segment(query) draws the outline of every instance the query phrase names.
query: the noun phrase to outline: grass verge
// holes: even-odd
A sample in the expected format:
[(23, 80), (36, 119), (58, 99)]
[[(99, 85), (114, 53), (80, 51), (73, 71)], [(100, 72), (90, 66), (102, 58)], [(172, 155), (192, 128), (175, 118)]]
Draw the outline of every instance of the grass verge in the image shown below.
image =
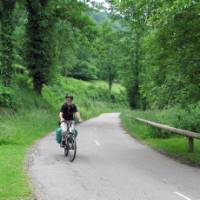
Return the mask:
[(27, 177), (25, 173), (24, 165), (24, 161), (26, 154), (27, 150), (32, 143), (36, 140), (42, 137), (47, 133), (54, 129), (56, 125), (55, 114), (52, 110), (50, 111), (39, 109), (31, 110), (25, 112), (21, 112), (14, 115), (6, 115), (2, 116), (0, 123), (1, 130), (0, 137), (0, 174), (0, 200), (26, 200), (31, 199), (31, 190), (28, 186), (28, 181)]
[[(168, 137), (164, 138), (157, 138), (159, 130), (157, 130), (139, 122), (135, 120), (135, 117), (141, 117), (145, 119), (149, 119), (150, 120), (155, 118), (155, 117), (154, 113), (137, 111), (129, 111), (127, 110), (122, 112), (121, 117), (123, 127), (135, 138), (142, 142), (143, 143), (147, 144), (155, 149), (159, 150), (161, 152), (182, 162), (188, 164), (198, 166), (200, 166), (200, 142), (199, 140), (195, 140), (195, 144), (194, 153), (189, 153), (188, 150), (187, 138), (168, 133)], [(162, 135), (166, 133), (161, 133)], [(152, 119), (151, 117), (152, 114)]]

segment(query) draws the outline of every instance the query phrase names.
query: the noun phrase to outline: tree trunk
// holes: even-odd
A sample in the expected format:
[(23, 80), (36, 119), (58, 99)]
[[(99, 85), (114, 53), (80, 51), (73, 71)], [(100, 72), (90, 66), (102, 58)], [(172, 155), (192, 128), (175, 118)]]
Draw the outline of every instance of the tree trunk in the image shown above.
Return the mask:
[(108, 85), (110, 96), (111, 94), (113, 82), (114, 75), (113, 77), (111, 67), (109, 67), (108, 81)]
[(3, 9), (2, 8), (1, 17), (1, 31), (0, 35), (1, 45), (1, 54), (0, 61), (1, 59), (0, 68), (0, 73), (1, 81), (4, 86), (10, 86), (11, 84), (12, 79), (14, 71), (13, 64), (14, 57), (13, 54), (13, 46), (12, 35), (14, 30), (13, 25), (13, 12), (15, 5), (16, 1), (15, 0), (11, 0), (7, 1), (6, 0), (2, 0), (1, 5)]
[(141, 48), (140, 41), (141, 35), (140, 37), (140, 32), (136, 30), (134, 30), (134, 39), (135, 47), (133, 52), (132, 67), (130, 71), (132, 74), (132, 79), (128, 86), (127, 85), (128, 90), (128, 94), (130, 106), (134, 109), (139, 107), (139, 76), (140, 60), (140, 56)]
[(32, 77), (34, 90), (40, 94), (41, 94), (43, 84), (49, 83), (51, 69), (53, 56), (51, 51), (55, 47), (53, 47), (51, 39), (52, 29), (52, 23), (50, 14), (47, 8), (48, 4), (48, 0), (27, 0), (28, 21), (27, 26), (27, 53), (26, 58), (27, 62), (30, 72), (30, 76)]
[(135, 107), (138, 108), (139, 106), (139, 94), (140, 96), (139, 91), (139, 76), (140, 60), (140, 53), (141, 49), (140, 40), (140, 34), (137, 30), (135, 34), (136, 34), (135, 38), (136, 36), (135, 46), (136, 44), (135, 60), (135, 71), (134, 69), (135, 77), (134, 89), (135, 91)]

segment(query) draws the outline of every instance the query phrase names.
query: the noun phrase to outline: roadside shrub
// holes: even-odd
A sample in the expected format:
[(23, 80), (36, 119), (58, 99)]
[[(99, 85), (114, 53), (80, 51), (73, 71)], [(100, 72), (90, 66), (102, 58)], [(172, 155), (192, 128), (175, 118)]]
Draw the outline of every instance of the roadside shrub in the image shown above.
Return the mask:
[(165, 130), (160, 129), (155, 127), (150, 127), (151, 135), (152, 138), (161, 138), (166, 139), (164, 138), (169, 138), (173, 135), (175, 135)]
[(183, 129), (190, 130), (190, 131), (199, 132), (200, 134), (200, 102), (197, 104), (192, 104), (187, 107), (188, 108), (176, 110), (176, 112), (174, 112), (175, 119), (174, 121), (174, 125)]
[(16, 78), (15, 76), (16, 85), (17, 85), (22, 88), (25, 87), (26, 89), (29, 85), (30, 88), (32, 84), (32, 80), (29, 78), (28, 74), (17, 74)]
[(11, 108), (14, 104), (14, 98), (15, 96), (14, 91), (10, 88), (2, 86), (0, 86), (0, 106), (5, 107), (10, 107), (11, 105)]

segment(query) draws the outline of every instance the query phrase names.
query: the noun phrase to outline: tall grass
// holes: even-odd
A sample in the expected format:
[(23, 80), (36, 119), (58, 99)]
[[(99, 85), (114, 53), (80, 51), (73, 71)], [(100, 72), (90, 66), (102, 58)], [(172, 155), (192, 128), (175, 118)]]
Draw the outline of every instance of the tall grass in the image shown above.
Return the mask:
[(28, 181), (24, 169), (24, 161), (26, 154), (27, 150), (34, 141), (42, 137), (52, 130), (56, 127), (56, 112), (48, 102), (41, 97), (36, 95), (33, 91), (27, 88), (16, 88), (14, 95), (15, 95), (15, 102), (13, 109), (4, 108), (1, 109), (0, 118), (0, 200), (25, 200), (31, 199), (31, 190), (28, 186)]
[(25, 157), (27, 149), (34, 141), (44, 136), (48, 132), (53, 130), (56, 126), (55, 114), (49, 111), (40, 109), (33, 110), (28, 110), (25, 112), (20, 112), (16, 114), (9, 117), (5, 115), (1, 118), (0, 129), (1, 127), (0, 142), (0, 195), (0, 199), (3, 200), (19, 199), (21, 200), (30, 199), (31, 191), (28, 185), (27, 177), (24, 172), (23, 164)]

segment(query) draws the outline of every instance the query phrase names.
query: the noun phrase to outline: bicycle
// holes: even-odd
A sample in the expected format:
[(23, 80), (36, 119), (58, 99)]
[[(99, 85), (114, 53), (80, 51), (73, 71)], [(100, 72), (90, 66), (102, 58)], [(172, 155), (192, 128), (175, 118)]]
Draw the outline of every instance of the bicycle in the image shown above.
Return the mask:
[(69, 157), (69, 159), (72, 163), (74, 161), (76, 156), (77, 150), (77, 145), (76, 140), (77, 132), (75, 130), (71, 131), (70, 129), (72, 125), (73, 122), (71, 121), (67, 121), (65, 122), (67, 125), (67, 130), (63, 136), (62, 136), (64, 141), (64, 145), (62, 146), (64, 149), (64, 155), (67, 157)]

